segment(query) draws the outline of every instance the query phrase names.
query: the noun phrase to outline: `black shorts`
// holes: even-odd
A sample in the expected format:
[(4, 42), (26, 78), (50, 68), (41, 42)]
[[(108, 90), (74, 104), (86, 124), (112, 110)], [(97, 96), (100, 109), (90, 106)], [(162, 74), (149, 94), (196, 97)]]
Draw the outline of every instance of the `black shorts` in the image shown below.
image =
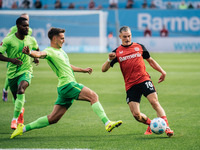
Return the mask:
[(142, 94), (143, 95), (146, 97), (150, 94), (156, 92), (155, 88), (152, 82), (153, 81), (146, 80), (148, 81), (145, 81), (141, 83), (135, 85), (130, 88), (126, 93), (127, 93), (127, 97), (126, 99), (127, 103), (131, 102), (132, 101), (140, 103), (141, 99)]

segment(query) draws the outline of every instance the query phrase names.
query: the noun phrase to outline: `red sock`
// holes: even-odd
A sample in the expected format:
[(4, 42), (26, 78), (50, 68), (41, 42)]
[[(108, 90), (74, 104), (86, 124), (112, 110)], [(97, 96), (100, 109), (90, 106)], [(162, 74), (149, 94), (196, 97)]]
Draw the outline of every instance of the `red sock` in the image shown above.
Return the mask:
[(151, 121), (148, 117), (145, 123), (146, 125), (150, 125)]
[(168, 128), (169, 126), (168, 121), (166, 116), (163, 116), (160, 118), (164, 119), (167, 125)]

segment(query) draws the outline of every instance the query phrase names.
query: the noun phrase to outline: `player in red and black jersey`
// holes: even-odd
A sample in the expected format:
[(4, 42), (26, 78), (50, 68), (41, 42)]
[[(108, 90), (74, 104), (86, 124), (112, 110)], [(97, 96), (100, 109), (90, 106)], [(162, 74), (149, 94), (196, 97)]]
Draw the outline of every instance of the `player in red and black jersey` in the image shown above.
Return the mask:
[(166, 73), (153, 58), (151, 58), (149, 53), (145, 47), (141, 44), (131, 42), (131, 38), (132, 36), (130, 28), (124, 25), (120, 30), (119, 37), (123, 43), (111, 53), (110, 53), (107, 61), (103, 64), (102, 68), (102, 72), (106, 72), (109, 68), (114, 66), (114, 64), (118, 62), (120, 64), (120, 68), (124, 78), (127, 96), (126, 100), (135, 119), (138, 121), (148, 125), (148, 127), (145, 134), (153, 134), (149, 126), (151, 121), (146, 115), (140, 112), (140, 106), (141, 96), (144, 95), (149, 101), (157, 113), (157, 116), (163, 118), (166, 122), (167, 126), (166, 133), (170, 138), (173, 134), (173, 131), (169, 127), (168, 121), (164, 110), (160, 104), (158, 100), (157, 93), (148, 73), (147, 74), (144, 59), (149, 63), (151, 67), (161, 73), (158, 83), (164, 81)]

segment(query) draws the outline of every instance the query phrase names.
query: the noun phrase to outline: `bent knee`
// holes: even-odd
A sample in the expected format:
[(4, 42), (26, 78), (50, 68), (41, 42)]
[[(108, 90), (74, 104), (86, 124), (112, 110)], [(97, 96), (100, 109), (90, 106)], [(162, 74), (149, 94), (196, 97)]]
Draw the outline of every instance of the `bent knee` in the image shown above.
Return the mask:
[(49, 124), (53, 124), (57, 123), (60, 119), (61, 118), (54, 118), (50, 116), (48, 116), (48, 118)]
[(56, 120), (49, 121), (49, 124), (54, 124), (58, 122), (59, 120), (58, 119)]
[(88, 100), (93, 103), (98, 101), (98, 95), (93, 91), (92, 90), (89, 96)]
[(19, 88), (17, 94), (24, 94), (25, 90), (21, 88), (20, 90)]
[(93, 94), (93, 99), (98, 100), (98, 96), (94, 91)]

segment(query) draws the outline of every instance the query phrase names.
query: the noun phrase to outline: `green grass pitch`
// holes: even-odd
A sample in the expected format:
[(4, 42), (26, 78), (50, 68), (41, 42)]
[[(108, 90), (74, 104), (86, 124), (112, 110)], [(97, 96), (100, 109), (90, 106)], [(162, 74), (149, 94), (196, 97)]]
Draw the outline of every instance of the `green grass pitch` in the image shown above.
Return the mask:
[[(68, 54), (70, 59), (71, 64), (84, 68), (89, 67), (93, 67), (93, 72), (91, 75), (82, 73), (75, 73), (77, 81), (94, 90), (99, 96), (100, 101), (105, 110), (110, 120), (122, 120), (123, 124), (118, 128), (114, 129), (111, 133), (106, 132), (104, 125), (98, 117), (92, 110), (90, 103), (76, 100), (72, 106), (58, 123), (38, 130), (33, 130), (11, 140), (9, 138), (13, 130), (10, 129), (10, 124), (13, 114), (13, 105), (10, 91), (7, 102), (0, 101), (0, 148), (61, 148), (70, 149), (77, 148), (109, 150), (159, 150), (163, 149), (178, 150), (196, 150), (200, 149), (200, 53), (152, 53), (151, 55), (163, 68), (167, 73), (166, 80), (162, 83), (158, 84), (157, 82), (161, 74), (154, 70), (147, 64), (147, 70), (151, 76), (158, 93), (159, 100), (166, 112), (170, 126), (174, 130), (175, 134), (172, 138), (168, 138), (166, 134), (158, 135), (153, 134), (145, 136), (144, 133), (147, 126), (134, 120), (126, 103), (124, 83), (118, 64), (105, 73), (101, 73), (101, 67), (107, 58), (107, 54)], [(38, 118), (51, 113), (55, 101), (57, 97), (57, 78), (50, 68), (45, 60), (40, 60), (39, 66), (34, 66), (34, 77), (31, 84), (26, 91), (25, 116), (25, 124), (35, 120)], [(157, 116), (147, 99), (143, 97), (141, 103), (141, 111), (152, 119)], [(0, 96), (2, 96), (2, 91), (4, 83), (6, 71), (6, 62), (0, 62)]]

